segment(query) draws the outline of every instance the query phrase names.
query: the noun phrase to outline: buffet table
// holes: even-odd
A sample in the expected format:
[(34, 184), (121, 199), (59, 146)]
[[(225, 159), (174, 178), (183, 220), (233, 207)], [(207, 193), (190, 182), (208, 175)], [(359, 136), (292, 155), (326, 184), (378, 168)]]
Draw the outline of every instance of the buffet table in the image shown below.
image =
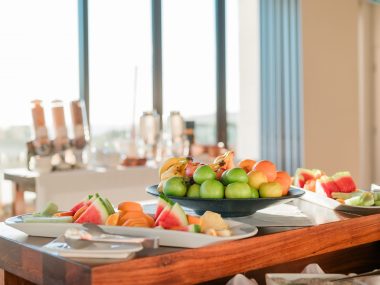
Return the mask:
[(186, 284), (206, 282), (225, 284), (227, 280), (237, 273), (243, 273), (262, 282), (266, 272), (300, 272), (305, 265), (314, 262), (318, 263), (326, 272), (346, 273), (353, 272), (359, 273), (380, 267), (380, 259), (378, 255), (380, 248), (380, 214), (365, 216), (357, 216), (335, 211), (298, 199), (295, 204), (318, 225), (310, 227), (260, 227), (258, 235), (245, 239), (212, 245), (195, 249), (186, 249), (170, 247), (161, 247), (157, 249), (146, 249), (136, 254), (135, 258), (127, 260), (85, 259), (71, 259), (60, 257), (42, 250), (41, 246), (51, 241), (51, 238), (31, 237), (0, 223), (0, 267), (5, 270), (4, 276), (5, 284), (109, 284)]

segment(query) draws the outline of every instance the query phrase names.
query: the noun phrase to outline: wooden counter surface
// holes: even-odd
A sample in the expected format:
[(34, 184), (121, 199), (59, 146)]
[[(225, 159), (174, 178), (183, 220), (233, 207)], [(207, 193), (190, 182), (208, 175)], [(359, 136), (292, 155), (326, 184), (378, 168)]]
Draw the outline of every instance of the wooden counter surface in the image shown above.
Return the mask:
[(238, 273), (247, 272), (289, 263), (306, 258), (310, 263), (319, 256), (363, 245), (372, 244), (380, 240), (380, 214), (365, 216), (355, 216), (330, 210), (299, 199), (297, 206), (307, 215), (313, 218), (320, 225), (303, 228), (275, 227), (260, 228), (257, 236), (251, 238), (214, 245), (196, 249), (186, 249), (163, 247), (156, 250), (145, 250), (137, 254), (136, 258), (128, 260), (99, 260), (69, 259), (56, 256), (42, 250), (40, 246), (49, 242), (50, 238), (27, 237), (25, 234), (0, 223), (0, 267), (5, 270), (5, 278), (9, 284), (30, 284), (17, 282), (18, 277), (37, 284), (154, 284), (187, 284), (204, 282), (234, 275)]

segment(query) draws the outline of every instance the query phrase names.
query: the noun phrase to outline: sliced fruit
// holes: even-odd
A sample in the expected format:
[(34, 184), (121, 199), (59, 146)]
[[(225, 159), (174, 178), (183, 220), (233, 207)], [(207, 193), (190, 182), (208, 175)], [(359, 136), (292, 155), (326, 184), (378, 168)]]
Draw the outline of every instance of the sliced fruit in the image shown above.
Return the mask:
[(333, 179), (333, 178), (326, 176), (322, 176), (320, 179), (316, 180), (316, 185), (315, 190), (316, 188), (316, 193), (324, 195), (330, 198), (332, 197), (332, 193), (335, 192), (339, 192), (339, 190)]
[(106, 205), (109, 215), (111, 215), (115, 213), (114, 207), (113, 206), (111, 202), (106, 198), (104, 198), (104, 201)]
[(72, 223), (73, 221), (73, 220), (72, 216), (52, 217), (39, 217), (27, 216), (23, 216), (23, 218), (22, 218), (25, 223)]
[(333, 179), (339, 190), (339, 192), (348, 193), (350, 193), (356, 191), (356, 185), (353, 179), (348, 171), (344, 171), (346, 172), (339, 172), (332, 176)]
[(107, 219), (105, 223), (106, 225), (110, 225), (114, 226), (118, 225), (119, 220), (120, 216), (120, 212), (116, 212), (118, 213), (111, 214)]
[(53, 216), (58, 217), (69, 216), (73, 216), (74, 214), (75, 213), (71, 211), (68, 211), (64, 212), (58, 212), (53, 215)]
[(362, 191), (355, 191), (353, 192), (348, 193), (338, 192), (332, 192), (332, 198), (337, 199), (342, 199), (344, 200), (349, 199), (356, 196), (360, 196), (362, 193)]
[(79, 218), (75, 220), (75, 223), (89, 223), (100, 224), (104, 224), (109, 216), (107, 208), (104, 201), (104, 200), (100, 197), (93, 201), (92, 203), (79, 217)]
[(294, 182), (293, 180), (294, 186), (298, 187), (303, 188), (305, 184), (308, 180), (315, 179), (316, 179), (316, 172), (317, 171), (304, 168), (298, 168), (295, 173), (294, 178)]
[(151, 215), (145, 214), (144, 217), (145, 218), (147, 222), (149, 227), (154, 227), (154, 225), (155, 221), (154, 221), (153, 217), (149, 216)]
[(220, 230), (216, 231), (217, 235), (221, 237), (228, 237), (232, 235), (232, 232), (231, 231), (226, 229), (227, 230)]
[(136, 202), (127, 201), (120, 203), (118, 206), (118, 210), (121, 211), (125, 212), (134, 211), (143, 212), (143, 208), (142, 208), (141, 204), (140, 204)]
[(99, 197), (99, 194), (97, 193), (94, 195), (89, 195), (86, 197), (81, 201), (73, 206), (70, 210), (71, 211), (75, 212), (85, 205), (88, 205), (92, 203), (95, 199)]
[(189, 224), (200, 224), (200, 217), (197, 216), (187, 215), (187, 219)]
[(375, 203), (373, 194), (370, 192), (363, 192), (360, 196), (356, 196), (351, 198), (344, 201), (345, 204), (353, 206), (373, 206)]
[(220, 214), (211, 211), (207, 211), (200, 217), (200, 221), (201, 231), (204, 232), (208, 232), (206, 231), (210, 229), (219, 230), (223, 230), (228, 229), (228, 225), (223, 219)]
[(160, 216), (157, 223), (157, 219), (155, 224), (161, 226), (166, 229), (178, 226), (187, 226), (188, 224), (187, 218), (185, 213), (181, 207), (178, 203), (175, 203), (172, 207), (170, 211), (162, 218), (160, 220), (160, 218), (162, 214)]
[(158, 226), (160, 221), (163, 220), (165, 220), (167, 215), (170, 213), (172, 207), (170, 204), (166, 206), (165, 207), (160, 213), (159, 215), (155, 220), (155, 224), (153, 225)]
[(76, 211), (73, 217), (73, 220), (76, 221), (80, 216), (89, 206), (85, 204), (86, 205), (84, 205)]
[(311, 179), (307, 181), (306, 182), (303, 187), (304, 189), (314, 192), (316, 191), (316, 179)]
[(49, 202), (46, 206), (44, 210), (41, 213), (42, 216), (51, 216), (56, 213), (58, 212), (58, 207), (55, 203), (51, 202)]
[(170, 228), (168, 229), (173, 230), (183, 231), (187, 232), (200, 233), (200, 225), (192, 224), (191, 225), (183, 226), (178, 226)]
[(137, 211), (133, 211), (129, 212), (120, 212), (119, 225), (123, 225), (127, 220), (132, 219), (144, 217), (145, 214), (143, 212)]
[(149, 225), (146, 219), (143, 216), (139, 218), (129, 219), (123, 224), (123, 226), (136, 227), (149, 227)]
[(163, 194), (161, 194), (158, 200), (156, 211), (154, 218), (156, 220), (161, 213), (163, 209), (167, 206), (171, 206), (175, 204)]

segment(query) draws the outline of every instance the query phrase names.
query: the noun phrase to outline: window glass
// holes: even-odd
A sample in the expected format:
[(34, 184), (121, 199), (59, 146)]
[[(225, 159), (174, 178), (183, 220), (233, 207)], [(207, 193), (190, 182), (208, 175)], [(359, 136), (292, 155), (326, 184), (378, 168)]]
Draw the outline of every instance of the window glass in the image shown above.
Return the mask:
[[(138, 118), (145, 111), (152, 110), (152, 51), (151, 28), (151, 6), (149, 0), (94, 0), (89, 2), (89, 45), (90, 87), (90, 119), (93, 141), (98, 145), (124, 136), (134, 122), (138, 125)], [(133, 107), (135, 103), (135, 113)]]
[(195, 121), (195, 142), (202, 144), (216, 144), (216, 60), (215, 33), (215, 1), (211, 0), (162, 0), (162, 33), (163, 67), (163, 110), (165, 123), (171, 111), (179, 111), (186, 121)]
[[(49, 0), (0, 0), (0, 150), (0, 168), (18, 167), (26, 165), (26, 143), (30, 138), (30, 132), (32, 120), (30, 108), (30, 101), (34, 99), (40, 99), (44, 101), (46, 108), (52, 100), (60, 99), (66, 102), (79, 97), (78, 58), (78, 36), (77, 1), (57, 0), (53, 1)], [(45, 114), (48, 127), (51, 127), (51, 114), (50, 109), (46, 109)]]

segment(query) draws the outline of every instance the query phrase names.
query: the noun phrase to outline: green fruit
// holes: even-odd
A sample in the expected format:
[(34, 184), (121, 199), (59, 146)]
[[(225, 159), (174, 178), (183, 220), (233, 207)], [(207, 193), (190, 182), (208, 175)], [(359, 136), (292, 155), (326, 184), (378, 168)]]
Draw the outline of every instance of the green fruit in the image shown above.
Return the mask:
[(259, 192), (260, 197), (265, 198), (274, 198), (281, 197), (282, 195), (282, 186), (280, 183), (276, 182), (267, 182), (269, 183), (264, 183), (260, 185)]
[(251, 198), (259, 198), (259, 193), (258, 189), (251, 187)]
[(200, 187), (200, 196), (201, 198), (205, 198), (222, 199), (224, 196), (224, 187), (222, 183), (219, 181), (214, 179), (212, 180), (207, 180), (202, 183)]
[(229, 184), (228, 184), (226, 188), (225, 193), (226, 198), (235, 198), (239, 199), (246, 198), (251, 198), (252, 194), (250, 186), (246, 183), (242, 182), (234, 182)]
[(198, 184), (194, 184), (190, 186), (187, 192), (187, 197), (198, 198), (200, 197), (200, 185)]
[(228, 171), (226, 174), (225, 179), (227, 182), (227, 184), (238, 182), (247, 183), (248, 181), (248, 177), (246, 172), (241, 168), (233, 168), (229, 170)]
[(164, 194), (168, 196), (175, 196), (182, 197), (186, 195), (187, 188), (184, 179), (181, 177), (172, 177), (170, 178), (164, 182), (163, 189)]
[(198, 167), (195, 171), (193, 175), (193, 179), (197, 184), (201, 184), (205, 181), (207, 180), (211, 180), (216, 178), (216, 174), (215, 173), (211, 168), (211, 167), (207, 165), (203, 165), (203, 166)]
[(227, 178), (227, 174), (229, 170), (225, 170), (227, 171), (224, 171), (220, 179), (223, 184), (226, 185), (228, 184)]

